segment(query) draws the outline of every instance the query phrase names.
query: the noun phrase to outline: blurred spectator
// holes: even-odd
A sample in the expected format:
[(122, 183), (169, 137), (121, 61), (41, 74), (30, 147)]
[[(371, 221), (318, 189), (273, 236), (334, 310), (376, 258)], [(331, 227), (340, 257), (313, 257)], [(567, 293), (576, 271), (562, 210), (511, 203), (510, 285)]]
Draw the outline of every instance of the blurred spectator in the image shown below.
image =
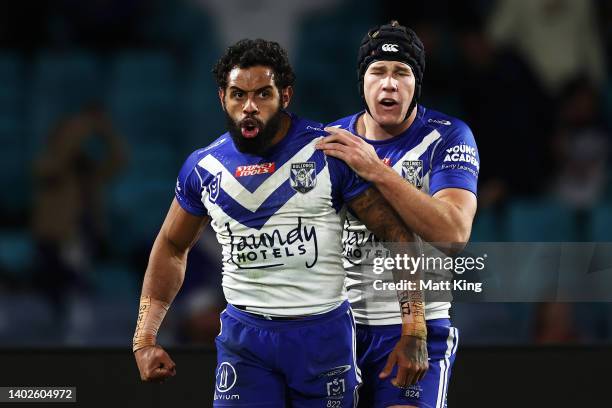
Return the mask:
[(609, 145), (609, 135), (604, 125), (599, 103), (600, 99), (599, 93), (586, 76), (580, 76), (567, 84), (561, 95), (554, 146), (557, 162), (557, 173), (555, 185), (555, 192), (562, 201), (571, 206), (578, 209), (589, 209), (599, 202), (607, 185), (607, 164)]
[(534, 324), (534, 342), (537, 344), (563, 344), (580, 342), (581, 338), (577, 330), (574, 313), (574, 309), (571, 304), (563, 303), (542, 303), (537, 305)]
[(106, 236), (103, 202), (104, 187), (126, 162), (123, 143), (115, 131), (109, 117), (100, 107), (92, 106), (72, 117), (62, 120), (52, 132), (34, 168), (35, 190), (33, 205), (32, 228), (37, 248), (36, 282), (51, 302), (58, 319), (64, 322), (71, 293), (87, 291), (88, 286), (86, 273), (90, 270), (92, 259), (104, 252)]
[(551, 95), (556, 95), (567, 81), (584, 71), (592, 83), (598, 86), (602, 84), (606, 73), (604, 65), (603, 49), (598, 30), (594, 4), (592, 1), (578, 0), (499, 0), (496, 8), (491, 17), (489, 29), (491, 37), (498, 47), (506, 46), (514, 49), (524, 58), (537, 75)]
[[(193, 291), (188, 296), (187, 303), (182, 305), (183, 313), (180, 315), (184, 317), (179, 325), (179, 339), (182, 344), (214, 345), (214, 341), (220, 330), (220, 323), (219, 316), (224, 308), (223, 295), (219, 296), (218, 291), (210, 288), (203, 287)], [(220, 270), (215, 272), (220, 273)]]
[(457, 25), (458, 31), (459, 61), (452, 77), (458, 79), (452, 82), (453, 92), (458, 96), (463, 116), (473, 130), (481, 153), (483, 169), (479, 181), (479, 207), (483, 208), (504, 203), (510, 197), (520, 195), (539, 195), (551, 169), (549, 150), (553, 105), (546, 95), (537, 79), (532, 72), (515, 53), (505, 50), (496, 50), (486, 35), (482, 21), (473, 15)]
[(243, 38), (262, 38), (277, 41), (287, 50), (291, 57), (294, 48), (301, 18), (308, 14), (319, 13), (332, 9), (343, 0), (286, 0), (282, 1), (268, 0), (253, 1), (247, 0), (192, 0), (201, 6), (204, 11), (211, 14), (221, 35), (222, 47), (228, 46)]

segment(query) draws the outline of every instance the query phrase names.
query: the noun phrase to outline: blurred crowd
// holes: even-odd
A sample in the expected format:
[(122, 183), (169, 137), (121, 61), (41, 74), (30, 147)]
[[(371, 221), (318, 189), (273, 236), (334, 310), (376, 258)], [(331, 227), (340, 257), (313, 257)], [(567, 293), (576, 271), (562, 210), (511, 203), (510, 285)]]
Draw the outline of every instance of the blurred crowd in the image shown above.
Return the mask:
[[(225, 46), (243, 37), (273, 39), (287, 48), (298, 78), (292, 111), (325, 123), (362, 109), (356, 86), (356, 54), (361, 37), (371, 27), (394, 18), (414, 29), (422, 39), (428, 56), (421, 103), (467, 121), (474, 133), (480, 152), (479, 208), (471, 239), (484, 242), (513, 241), (612, 241), (612, 200), (610, 156), (612, 117), (612, 3), (604, 0), (488, 0), (408, 2), (398, 11), (397, 2), (357, 0), (179, 0), (117, 0), (36, 2), (27, 0), (0, 4), (0, 275), (0, 346), (125, 345), (131, 341), (141, 281), (151, 245), (173, 196), (175, 177), (184, 158), (194, 149), (207, 145), (225, 130), (211, 68)], [(612, 341), (612, 308), (605, 304), (458, 304), (454, 306), (455, 325), (463, 330), (463, 344), (594, 343)], [(218, 331), (218, 312), (224, 308), (220, 282), (221, 254), (210, 229), (191, 252), (185, 283), (162, 330), (161, 340), (174, 345), (210, 344)]]

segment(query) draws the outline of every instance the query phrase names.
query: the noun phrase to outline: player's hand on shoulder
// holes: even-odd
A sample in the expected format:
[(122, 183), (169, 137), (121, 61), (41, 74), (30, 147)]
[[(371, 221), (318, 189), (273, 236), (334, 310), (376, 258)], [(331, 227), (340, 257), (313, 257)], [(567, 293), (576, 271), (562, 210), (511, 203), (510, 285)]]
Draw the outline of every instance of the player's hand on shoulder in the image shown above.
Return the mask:
[(148, 346), (138, 350), (134, 354), (140, 374), (141, 380), (148, 382), (162, 382), (168, 378), (176, 375), (176, 365), (167, 353), (161, 346), (157, 345), (155, 346)]
[(343, 161), (349, 166), (362, 178), (369, 181), (380, 172), (380, 169), (386, 167), (378, 156), (373, 146), (360, 137), (353, 134), (347, 130), (334, 127), (326, 127), (324, 130), (330, 134), (317, 143), (316, 148), (322, 150), (325, 154), (339, 159)]
[(426, 340), (410, 335), (402, 335), (400, 339), (389, 356), (386, 364), (379, 377), (385, 379), (391, 374), (393, 368), (397, 363), (398, 369), (396, 377), (391, 380), (393, 384), (398, 387), (405, 388), (415, 384), (423, 378), (429, 368), (428, 357), (427, 344)]

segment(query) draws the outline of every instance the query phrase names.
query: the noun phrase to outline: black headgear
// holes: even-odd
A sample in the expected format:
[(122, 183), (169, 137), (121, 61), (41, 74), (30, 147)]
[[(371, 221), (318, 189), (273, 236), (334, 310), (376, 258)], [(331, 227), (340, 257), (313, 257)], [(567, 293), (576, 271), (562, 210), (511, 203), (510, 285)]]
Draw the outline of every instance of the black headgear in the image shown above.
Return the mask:
[(392, 21), (391, 23), (371, 29), (362, 40), (358, 54), (358, 76), (360, 96), (364, 99), (366, 110), (370, 111), (365, 100), (363, 85), (363, 79), (366, 71), (369, 65), (374, 62), (383, 60), (390, 61), (398, 61), (408, 64), (411, 68), (415, 77), (415, 90), (414, 95), (407, 113), (407, 117), (409, 116), (416, 105), (421, 93), (422, 80), (425, 67), (425, 53), (423, 44), (414, 31), (406, 27), (402, 26), (396, 21)]

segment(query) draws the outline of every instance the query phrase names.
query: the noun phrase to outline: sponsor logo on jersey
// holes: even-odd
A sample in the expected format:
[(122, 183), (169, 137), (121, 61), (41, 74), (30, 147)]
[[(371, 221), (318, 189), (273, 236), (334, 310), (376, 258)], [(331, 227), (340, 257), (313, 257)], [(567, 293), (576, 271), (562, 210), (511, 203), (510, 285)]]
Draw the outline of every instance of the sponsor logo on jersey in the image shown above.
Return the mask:
[(306, 127), (307, 130), (312, 130), (322, 132), (325, 130), (319, 127), (315, 127), (308, 125)]
[(465, 144), (460, 144), (447, 149), (446, 150), (446, 154), (444, 160), (445, 163), (450, 162), (457, 162), (468, 163), (474, 166), (478, 172), (480, 164), (476, 158), (477, 152), (475, 147)]
[(202, 150), (202, 152), (207, 151), (224, 143), (227, 139), (226, 137), (215, 142)]
[(406, 160), (402, 162), (402, 177), (416, 187), (420, 189), (423, 185), (423, 160)]
[(318, 260), (318, 244), (316, 228), (302, 223), (302, 218), (298, 217), (295, 227), (288, 230), (275, 229), (257, 234), (241, 235), (234, 235), (228, 223), (224, 224), (230, 240), (230, 261), (240, 269), (263, 269), (284, 266), (285, 260), (295, 256), (302, 256), (306, 258), (304, 264), (307, 269), (315, 266)]
[(385, 165), (390, 167), (391, 165), (391, 158), (387, 157), (382, 160)]
[(447, 120), (437, 119), (430, 119), (432, 118), (428, 119), (428, 123), (434, 123), (442, 125), (449, 126), (452, 124), (451, 122)]
[(263, 174), (272, 174), (275, 170), (275, 162), (269, 163), (263, 163), (259, 164), (238, 166), (236, 169), (235, 174), (236, 177), (240, 177), (256, 175)]
[(314, 162), (304, 162), (300, 163), (291, 163), (291, 173), (290, 175), (291, 187), (295, 190), (303, 194), (308, 192), (314, 188), (316, 184), (316, 166)]
[(220, 189), (220, 185), (222, 174), (223, 173), (219, 172), (207, 187), (207, 188), (209, 195), (209, 201), (214, 204), (216, 201), (219, 195)]
[(375, 234), (367, 230), (351, 231), (349, 230), (350, 224), (348, 220), (345, 224), (343, 236), (343, 257), (349, 262), (354, 265), (360, 264), (367, 265), (372, 265), (371, 258), (386, 257), (391, 256), (390, 252), (385, 248), (382, 242)]
[(382, 47), (382, 51), (387, 52), (398, 52), (398, 45), (396, 44), (391, 44), (387, 43), (389, 44), (383, 44)]

